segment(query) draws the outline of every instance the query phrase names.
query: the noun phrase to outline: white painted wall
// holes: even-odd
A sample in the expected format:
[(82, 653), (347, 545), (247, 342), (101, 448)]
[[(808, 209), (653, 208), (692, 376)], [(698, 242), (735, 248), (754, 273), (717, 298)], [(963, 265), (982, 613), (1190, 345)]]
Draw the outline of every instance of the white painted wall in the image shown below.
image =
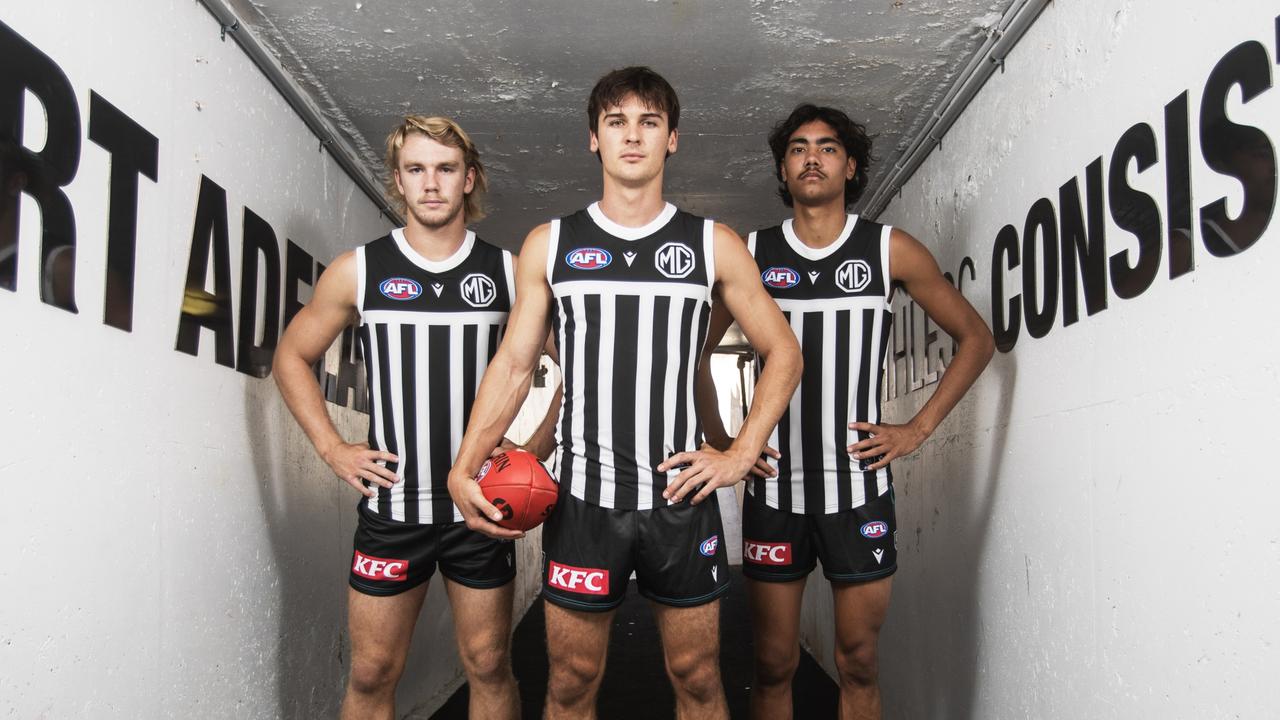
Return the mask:
[[(900, 565), (890, 617), (882, 638), (882, 677), (887, 718), (1263, 718), (1280, 713), (1280, 525), (1274, 516), (1280, 501), (1273, 464), (1280, 381), (1274, 316), (1279, 303), (1280, 231), (1275, 219), (1255, 246), (1232, 258), (1212, 257), (1196, 239), (1196, 271), (1170, 281), (1166, 246), (1159, 275), (1145, 294), (1127, 301), (1109, 290), (1109, 309), (1065, 328), (1059, 316), (1047, 337), (1031, 339), (1025, 329), (1011, 353), (999, 354), (973, 391), (921, 451), (894, 465), (898, 494)], [(1116, 142), (1131, 124), (1147, 121), (1155, 130), (1161, 162), (1141, 175), (1128, 171), (1132, 184), (1155, 197), (1166, 223), (1163, 107), (1185, 89), (1190, 91), (1193, 208), (1227, 195), (1233, 215), (1241, 208), (1241, 185), (1208, 169), (1200, 153), (1197, 131), (1202, 89), (1217, 60), (1238, 44), (1253, 39), (1265, 46), (1276, 76), (1277, 7), (1269, 2), (1198, 3), (1133, 0), (1052, 3), (881, 219), (917, 234), (953, 274), (965, 255), (975, 260), (978, 281), (966, 283), (965, 295), (990, 319), (992, 242), (1003, 225), (1013, 223), (1021, 238), (1027, 210), (1042, 195), (1058, 205), (1058, 188), (1100, 155), (1109, 164)], [(1228, 115), (1280, 141), (1280, 89), (1272, 88), (1244, 106), (1236, 89), (1227, 105)], [(813, 581), (806, 610), (805, 639), (831, 666), (830, 598), (825, 583)], [(906, 421), (928, 397), (932, 386), (886, 403), (888, 419)], [(1108, 254), (1137, 244), (1107, 217)]]
[[(0, 20), (54, 59), (73, 85), (85, 132), (91, 88), (159, 138), (159, 180), (140, 180), (134, 330), (129, 334), (102, 324), (109, 155), (85, 140), (77, 176), (67, 189), (77, 220), (76, 290), (80, 313), (74, 315), (41, 302), (38, 290), (38, 207), (24, 198), (17, 292), (0, 291), (0, 375), (3, 381), (0, 540), (9, 554), (0, 569), (0, 714), (17, 717), (334, 717), (350, 657), (345, 627), (346, 580), (357, 496), (331, 476), (281, 402), (274, 384), (214, 363), (211, 333), (203, 333), (199, 358), (174, 351), (200, 176), (207, 175), (227, 190), (233, 286), (238, 287), (243, 209), (246, 205), (272, 225), (282, 249), (288, 237), (322, 262), (389, 229), (385, 221), (233, 42), (221, 42), (214, 19), (195, 2), (88, 3), (57, 1), (0, 5)], [(430, 712), (462, 681), (443, 589), (437, 582), (429, 593), (399, 697), (401, 711)], [(517, 617), (533, 599), (538, 580), (536, 538), (521, 547)], [(365, 437), (366, 416), (331, 406), (338, 427), (350, 439)], [(38, 149), (44, 142), (44, 115), (29, 96), (25, 144)]]

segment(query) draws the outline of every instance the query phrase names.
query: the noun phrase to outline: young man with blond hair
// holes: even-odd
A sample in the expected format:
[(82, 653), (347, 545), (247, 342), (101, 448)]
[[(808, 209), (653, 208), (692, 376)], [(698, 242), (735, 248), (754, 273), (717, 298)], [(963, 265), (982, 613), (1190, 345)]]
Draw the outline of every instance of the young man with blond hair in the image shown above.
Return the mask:
[[(273, 372), (287, 404), (325, 462), (341, 480), (362, 494), (349, 576), (348, 619), (352, 649), (351, 670), (342, 709), (342, 718), (393, 718), (395, 693), (429, 581), (438, 564), (452, 608), (460, 657), (469, 682), (471, 717), (518, 718), (519, 697), (508, 659), (515, 557), (512, 542), (493, 539), (466, 527), (445, 486), (480, 379), (493, 356), (513, 302), (515, 266), (511, 253), (482, 241), (465, 226), (482, 218), (481, 198), (488, 182), (476, 148), (462, 128), (445, 117), (407, 116), (387, 139), (388, 196), (404, 210), (407, 225), (337, 258), (321, 276), (311, 302), (292, 320), (276, 352)], [(312, 369), (345, 326), (356, 320), (368, 378), (370, 428), (367, 442), (348, 443), (334, 429)], [(528, 446), (541, 456), (550, 452), (550, 423), (545, 421)]]

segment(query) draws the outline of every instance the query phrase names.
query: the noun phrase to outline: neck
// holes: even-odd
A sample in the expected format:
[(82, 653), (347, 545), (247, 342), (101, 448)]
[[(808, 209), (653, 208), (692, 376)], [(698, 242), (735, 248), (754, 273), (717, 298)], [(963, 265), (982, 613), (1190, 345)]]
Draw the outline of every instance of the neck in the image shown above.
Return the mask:
[(629, 186), (605, 174), (603, 194), (598, 207), (612, 221), (624, 227), (641, 227), (652, 221), (661, 213), (665, 206), (662, 190), (663, 186), (663, 175), (661, 171), (657, 176), (639, 186)]
[(794, 207), (793, 229), (797, 237), (807, 246), (817, 248), (829, 246), (837, 240), (845, 225), (847, 216), (842, 196), (819, 205), (801, 205), (797, 203)]
[(448, 224), (437, 228), (431, 228), (420, 223), (410, 212), (404, 230), (405, 239), (414, 250), (427, 259), (434, 261), (447, 259), (459, 249), (465, 240), (466, 228), (462, 212)]

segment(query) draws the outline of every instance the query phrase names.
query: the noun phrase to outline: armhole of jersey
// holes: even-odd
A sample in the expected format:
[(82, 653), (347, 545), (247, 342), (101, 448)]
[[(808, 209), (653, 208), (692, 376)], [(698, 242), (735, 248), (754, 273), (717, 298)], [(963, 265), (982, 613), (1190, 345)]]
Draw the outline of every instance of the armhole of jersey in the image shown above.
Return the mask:
[(884, 302), (887, 310), (890, 305), (891, 299), (893, 294), (892, 277), (890, 270), (890, 250), (892, 226), (885, 224), (882, 228), (882, 233), (880, 246), (881, 264), (885, 291)]
[(515, 297), (515, 285), (514, 272), (513, 253), (503, 248), (502, 252), (504, 269), (509, 295), (509, 304), (513, 304)]
[(714, 247), (715, 231), (715, 221), (707, 218), (704, 222), (704, 254), (706, 258), (707, 274), (707, 287), (709, 292), (713, 289), (716, 281), (716, 271)]
[(749, 253), (754, 259), (756, 250), (757, 235), (758, 231), (753, 231), (748, 235), (747, 242), (747, 248)]
[(363, 304), (365, 297), (366, 269), (365, 246), (359, 246), (355, 250), (357, 281), (355, 305), (360, 319), (360, 324), (363, 324), (363, 317), (364, 315)]
[(558, 255), (558, 242), (560, 230), (560, 219), (554, 219), (550, 223), (547, 245), (546, 272), (546, 279), (548, 286), (552, 286), (552, 277), (555, 260)]

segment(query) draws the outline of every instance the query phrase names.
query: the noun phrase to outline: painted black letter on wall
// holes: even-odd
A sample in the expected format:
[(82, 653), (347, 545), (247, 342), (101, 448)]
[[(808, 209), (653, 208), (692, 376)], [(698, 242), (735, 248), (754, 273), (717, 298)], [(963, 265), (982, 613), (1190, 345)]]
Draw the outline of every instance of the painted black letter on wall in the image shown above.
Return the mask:
[[(244, 208), (242, 269), (240, 285), (240, 301), (237, 370), (262, 379), (270, 374), (273, 355), (279, 339), (280, 317), (280, 258), (276, 235), (268, 223), (249, 209)], [(258, 264), (259, 254), (265, 263), (265, 288), (263, 292), (263, 342), (257, 343)]]
[[(1048, 334), (1053, 326), (1057, 310), (1059, 286), (1059, 254), (1057, 224), (1053, 206), (1047, 198), (1040, 198), (1031, 206), (1026, 219), (1023, 238), (1022, 293), (1028, 333), (1035, 338), (1041, 338)], [(1043, 305), (1038, 307), (1038, 285), (1043, 279)], [(1043, 276), (1038, 269), (1037, 255), (1043, 252)]]
[(1226, 54), (1215, 67), (1207, 80), (1201, 105), (1200, 124), (1200, 143), (1206, 162), (1216, 172), (1236, 178), (1244, 188), (1244, 206), (1237, 217), (1228, 217), (1226, 199), (1221, 197), (1201, 208), (1201, 232), (1206, 249), (1215, 256), (1229, 256), (1243, 251), (1255, 243), (1265, 230), (1275, 206), (1276, 184), (1275, 153), (1268, 136), (1258, 128), (1234, 123), (1226, 115), (1226, 100), (1232, 88), (1239, 84), (1243, 102), (1247, 103), (1272, 85), (1266, 49), (1259, 42), (1251, 41), (1237, 46)]
[[(74, 295), (75, 223), (72, 206), (62, 189), (75, 177), (80, 153), (80, 119), (73, 88), (64, 73), (51, 59), (0, 21), (0, 160), (5, 192), (0, 195), (0, 288), (16, 290), (17, 248), (19, 208), (17, 195), (7, 192), (11, 185), (33, 198), (39, 204), (42, 221), (40, 295), (43, 302), (77, 313)], [(25, 90), (41, 100), (47, 119), (46, 144), (37, 154), (22, 147)]]
[(1096, 158), (1086, 170), (1087, 224), (1081, 203), (1078, 181), (1074, 178), (1062, 185), (1059, 192), (1063, 320), (1064, 327), (1077, 322), (1079, 318), (1077, 286), (1079, 277), (1083, 282), (1086, 312), (1091, 316), (1107, 308), (1106, 248), (1102, 180), (1102, 158)]
[(104, 323), (131, 332), (133, 307), (138, 205), (138, 175), (142, 174), (154, 182), (157, 178), (158, 139), (96, 93), (91, 91), (88, 135), (90, 140), (107, 150), (111, 155), (106, 281), (104, 303)]
[(1011, 225), (1006, 225), (999, 232), (994, 242), (991, 267), (992, 271), (992, 325), (996, 346), (1002, 352), (1009, 352), (1016, 344), (1021, 329), (1021, 310), (1020, 295), (1015, 293), (1006, 299), (1004, 292), (1005, 269), (1013, 270), (1019, 267), (1020, 258), (1017, 229)]
[(1138, 259), (1130, 264), (1128, 249), (1122, 250), (1111, 257), (1110, 266), (1113, 287), (1119, 297), (1127, 299), (1137, 297), (1150, 287), (1159, 270), (1162, 247), (1160, 210), (1151, 195), (1132, 188), (1128, 182), (1128, 170), (1131, 160), (1136, 160), (1138, 173), (1143, 172), (1156, 162), (1158, 158), (1155, 135), (1149, 124), (1139, 123), (1129, 128), (1118, 141), (1111, 160), (1109, 175), (1109, 197), (1113, 219), (1119, 227), (1134, 234), (1138, 241)]
[[(234, 341), (232, 323), (230, 268), (226, 202), (226, 191), (208, 178), (202, 175), (186, 282), (177, 338), (176, 349), (194, 356), (198, 354), (201, 327), (212, 329), (215, 335), (215, 358), (217, 363), (229, 367), (234, 367)], [(214, 262), (214, 291), (210, 294), (205, 286), (211, 248)]]

